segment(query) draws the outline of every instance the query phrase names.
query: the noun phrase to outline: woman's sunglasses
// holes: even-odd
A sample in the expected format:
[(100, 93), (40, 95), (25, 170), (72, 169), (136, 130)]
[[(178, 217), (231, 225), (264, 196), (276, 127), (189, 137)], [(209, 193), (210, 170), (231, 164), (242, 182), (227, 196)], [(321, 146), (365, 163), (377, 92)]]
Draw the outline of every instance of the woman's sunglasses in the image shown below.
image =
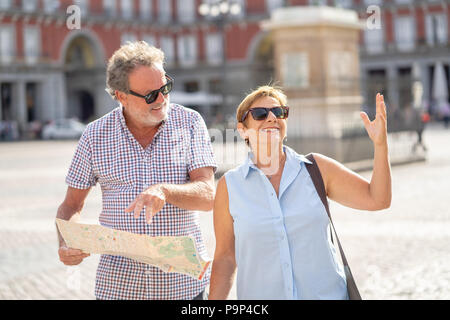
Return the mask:
[(244, 121), (249, 113), (251, 113), (254, 120), (265, 120), (268, 116), (270, 111), (274, 114), (276, 118), (281, 119), (287, 119), (289, 114), (289, 107), (287, 106), (280, 106), (278, 107), (267, 108), (259, 107), (250, 109), (246, 111), (242, 117), (241, 122), (245, 122)]
[(167, 83), (164, 85), (159, 89), (152, 91), (148, 94), (144, 96), (137, 93), (131, 90), (129, 90), (129, 94), (142, 98), (144, 98), (147, 104), (149, 104), (153, 103), (157, 99), (160, 92), (164, 95), (166, 95), (172, 91), (174, 80), (168, 75), (166, 75)]

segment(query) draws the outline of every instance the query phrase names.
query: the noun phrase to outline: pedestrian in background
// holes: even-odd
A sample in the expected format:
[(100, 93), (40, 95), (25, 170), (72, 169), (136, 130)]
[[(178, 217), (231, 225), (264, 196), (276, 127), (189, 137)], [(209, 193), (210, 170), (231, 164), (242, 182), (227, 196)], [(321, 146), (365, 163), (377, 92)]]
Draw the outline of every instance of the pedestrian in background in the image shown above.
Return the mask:
[[(331, 241), (330, 220), (305, 165), (313, 163), (282, 143), (286, 136), (289, 111), (286, 97), (281, 90), (268, 86), (263, 86), (251, 93), (242, 101), (237, 110), (237, 129), (250, 148), (246, 162), (234, 169), (227, 171), (218, 183), (214, 206), (214, 227), (216, 240), (209, 299), (226, 299), (232, 286), (237, 266), (237, 299), (348, 299), (345, 271), (336, 256), (336, 249)], [(391, 200), (391, 176), (388, 155), (386, 109), (383, 96), (377, 93), (376, 102), (376, 118), (371, 122), (366, 113), (361, 111), (361, 117), (374, 147), (374, 166), (372, 178), (370, 182), (331, 158), (314, 152), (313, 159), (319, 167), (328, 198), (351, 208), (374, 211), (389, 208)]]
[(449, 127), (450, 117), (450, 104), (446, 101), (442, 103), (440, 109), (440, 113), (444, 123), (446, 129), (447, 128)]

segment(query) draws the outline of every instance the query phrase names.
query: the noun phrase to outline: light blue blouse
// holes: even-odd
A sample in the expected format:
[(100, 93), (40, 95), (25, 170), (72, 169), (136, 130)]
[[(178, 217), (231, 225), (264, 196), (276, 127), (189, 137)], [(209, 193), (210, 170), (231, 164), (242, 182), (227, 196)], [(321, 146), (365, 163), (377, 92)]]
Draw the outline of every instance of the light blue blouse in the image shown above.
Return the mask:
[(237, 299), (259, 299), (348, 299), (344, 269), (337, 256), (336, 250), (331, 240), (329, 219), (304, 163), (312, 163), (306, 158), (285, 145), (283, 149), (287, 156), (281, 179), (278, 199), (276, 192), (266, 176), (253, 164), (251, 152), (245, 163), (227, 172), (225, 176), (229, 197), (229, 210), (234, 221), (235, 247), (235, 254), (237, 266)]

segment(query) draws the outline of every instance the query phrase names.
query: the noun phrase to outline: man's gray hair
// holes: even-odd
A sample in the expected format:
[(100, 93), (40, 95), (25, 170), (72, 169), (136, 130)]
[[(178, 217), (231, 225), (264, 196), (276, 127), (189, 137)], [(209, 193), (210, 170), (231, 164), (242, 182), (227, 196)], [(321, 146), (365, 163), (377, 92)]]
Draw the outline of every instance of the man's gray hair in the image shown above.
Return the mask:
[(116, 90), (122, 92), (129, 93), (129, 83), (128, 78), (131, 72), (138, 66), (151, 66), (160, 64), (162, 66), (164, 62), (164, 55), (163, 51), (150, 45), (144, 41), (139, 41), (135, 42), (128, 42), (117, 50), (109, 60), (107, 67), (106, 84), (106, 91), (110, 94), (113, 99), (117, 100), (115, 92)]

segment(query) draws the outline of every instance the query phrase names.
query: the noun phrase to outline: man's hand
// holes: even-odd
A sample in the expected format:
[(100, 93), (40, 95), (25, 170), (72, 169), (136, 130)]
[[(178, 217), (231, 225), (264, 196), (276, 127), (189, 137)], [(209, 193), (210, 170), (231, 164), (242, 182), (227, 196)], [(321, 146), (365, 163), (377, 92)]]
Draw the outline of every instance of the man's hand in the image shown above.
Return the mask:
[(152, 221), (152, 217), (162, 209), (166, 202), (166, 196), (162, 187), (162, 186), (157, 184), (151, 186), (139, 195), (130, 205), (125, 211), (126, 213), (134, 211), (134, 216), (136, 219), (139, 218), (141, 212), (144, 207), (146, 207), (146, 220), (149, 225)]
[(83, 253), (81, 250), (77, 249), (69, 248), (65, 246), (61, 246), (58, 251), (59, 256), (61, 261), (66, 265), (76, 265), (80, 264), (83, 260), (85, 258), (91, 255), (88, 253)]
[[(56, 218), (69, 221), (75, 221), (78, 219), (86, 198), (91, 188), (85, 189), (79, 189), (68, 187), (67, 191), (66, 196), (62, 204), (59, 206)], [(62, 236), (56, 227), (59, 241), (59, 248), (58, 253), (61, 261), (66, 265), (77, 265), (81, 263), (83, 259), (90, 255), (82, 252), (81, 250), (70, 248), (67, 247)]]

